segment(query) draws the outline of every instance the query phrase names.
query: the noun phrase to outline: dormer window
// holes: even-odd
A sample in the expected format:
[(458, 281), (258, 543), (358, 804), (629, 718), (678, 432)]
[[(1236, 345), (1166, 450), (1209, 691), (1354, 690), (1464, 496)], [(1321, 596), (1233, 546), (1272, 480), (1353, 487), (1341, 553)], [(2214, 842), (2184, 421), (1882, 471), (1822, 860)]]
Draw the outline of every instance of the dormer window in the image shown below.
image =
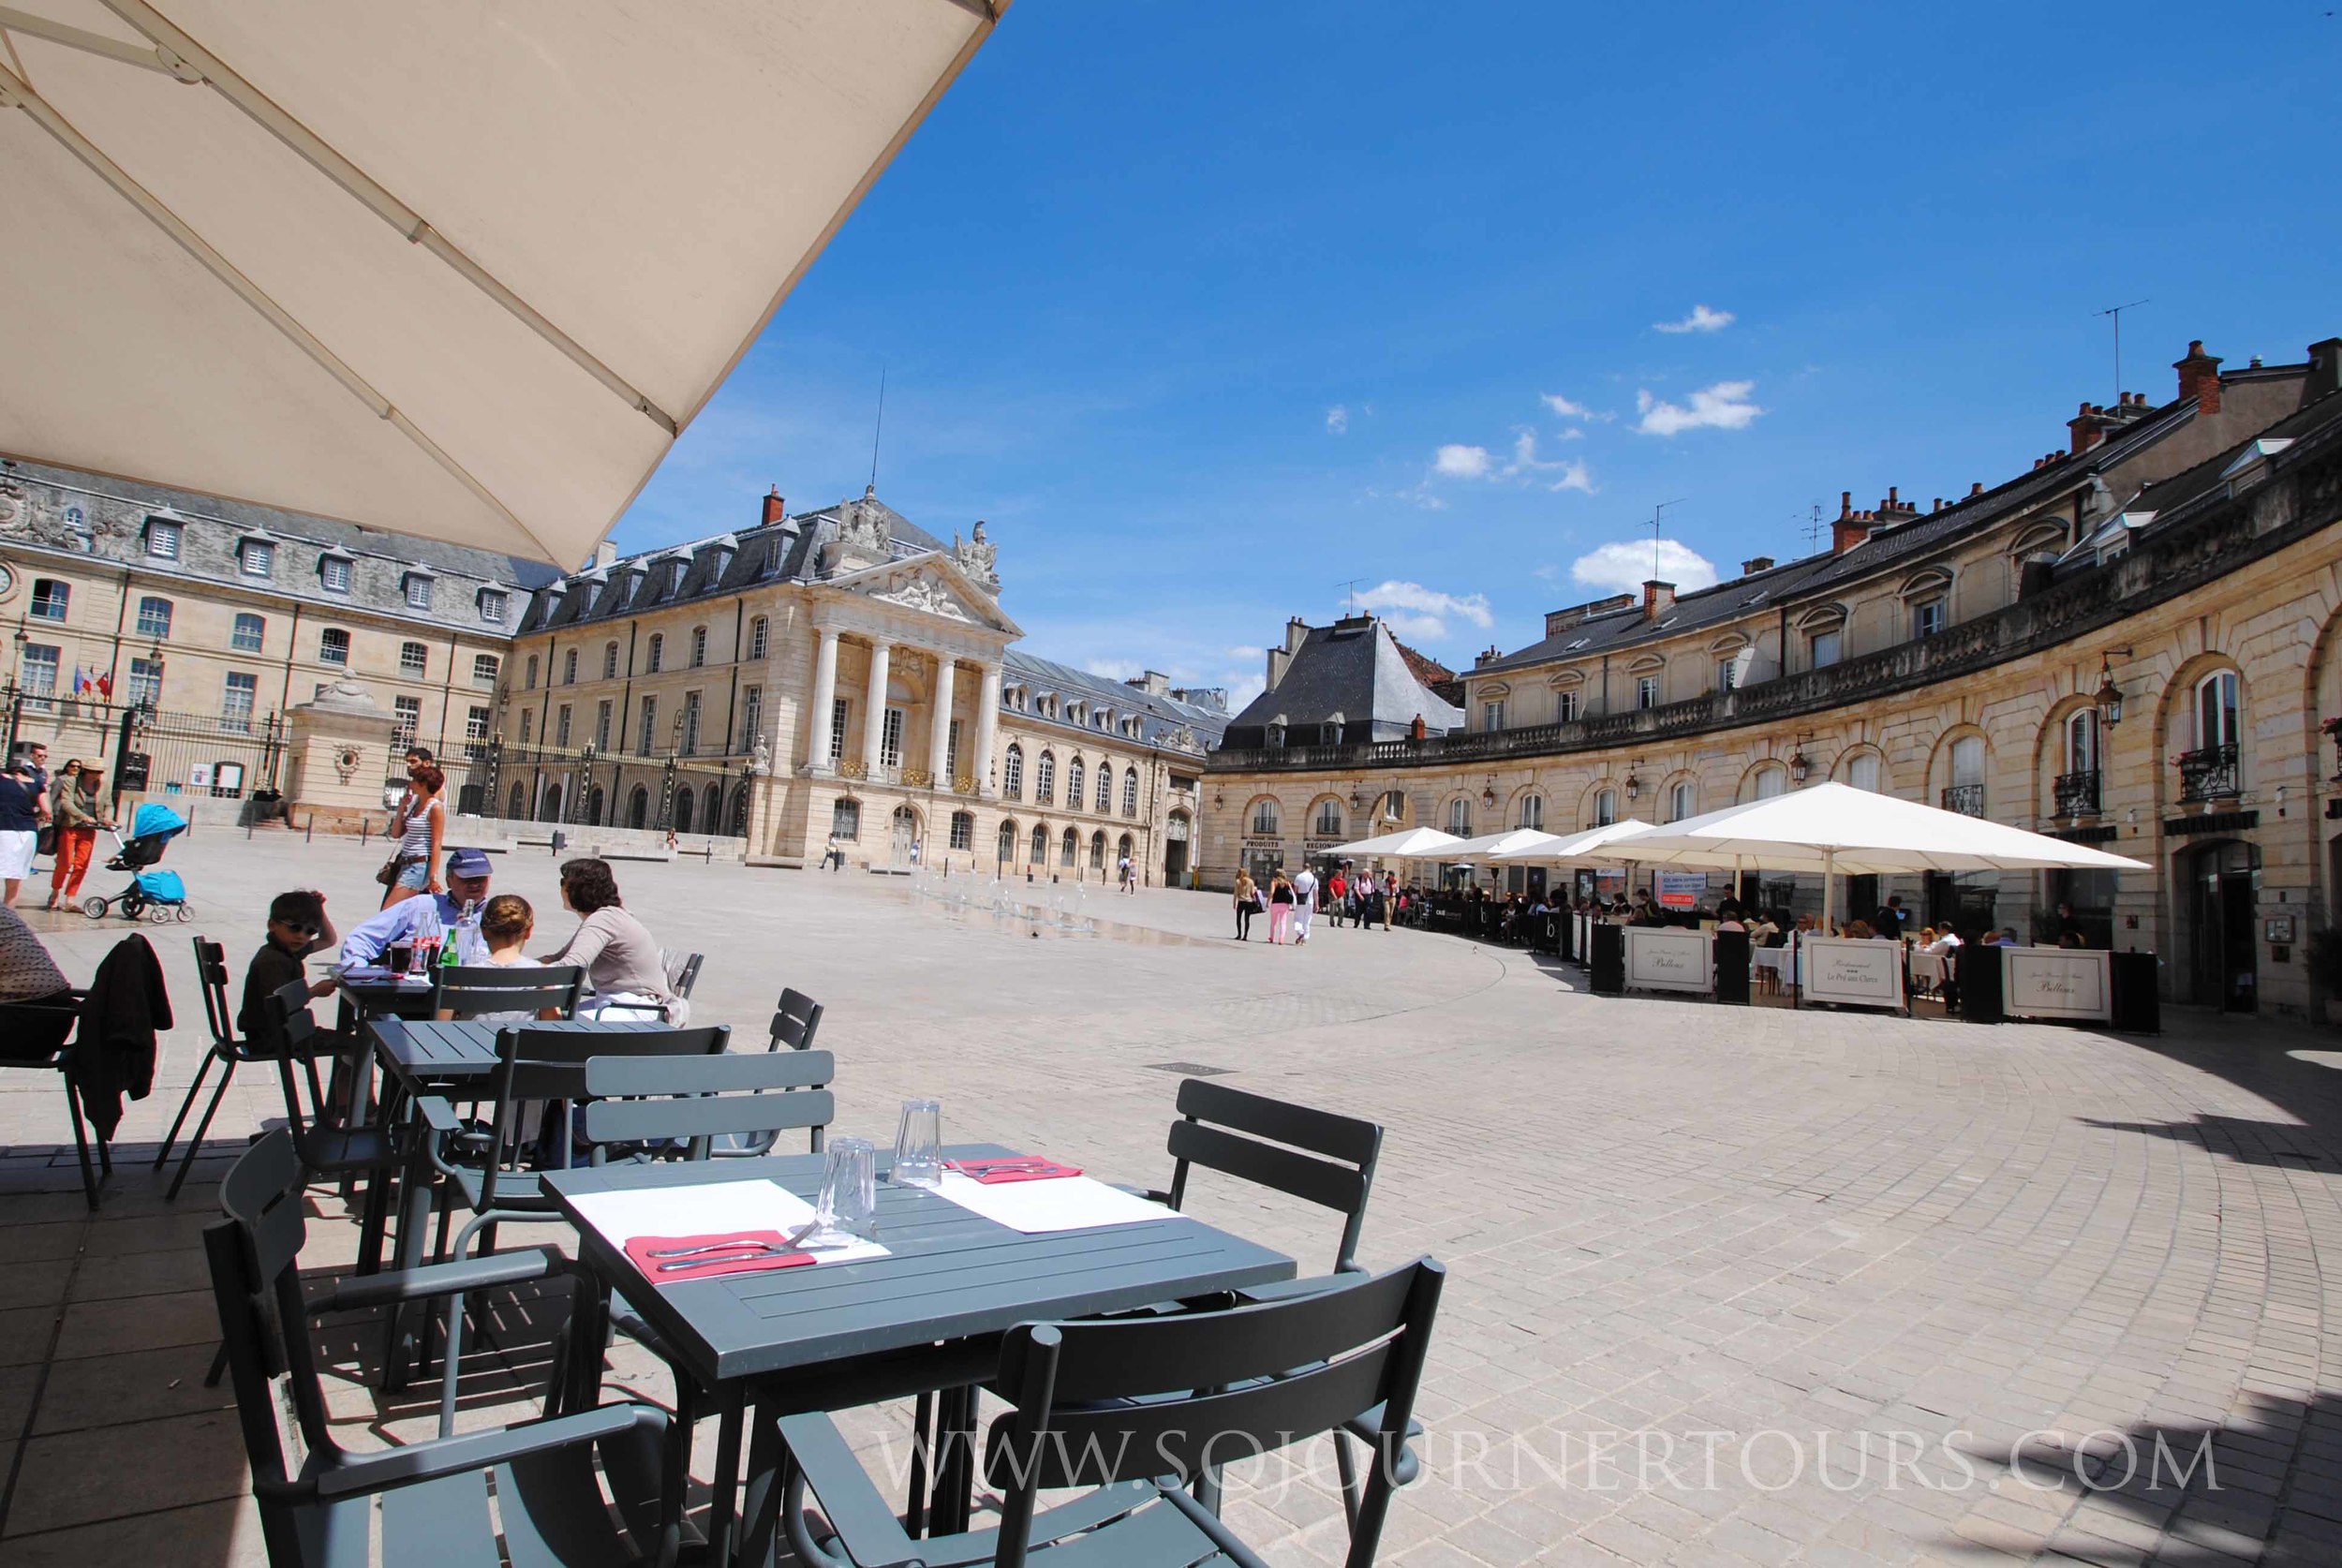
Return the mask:
[(509, 595), (502, 589), (483, 587), (480, 590), (478, 601), (481, 618), (486, 623), (501, 625), (505, 620), (508, 613)]
[(353, 562), (348, 557), (334, 555), (320, 555), (319, 566), (320, 584), (325, 591), (341, 594), (349, 593), (351, 586)]
[(148, 518), (145, 529), (145, 553), (152, 558), (175, 561), (181, 557), (183, 541), (183, 525), (179, 522), (157, 518)]
[(411, 571), (406, 574), (404, 581), (404, 596), (407, 606), (411, 610), (427, 611), (432, 607), (433, 578), (427, 573)]
[(248, 537), (241, 541), (239, 547), (239, 563), (241, 571), (245, 576), (264, 579), (274, 576), (274, 543), (270, 540)]

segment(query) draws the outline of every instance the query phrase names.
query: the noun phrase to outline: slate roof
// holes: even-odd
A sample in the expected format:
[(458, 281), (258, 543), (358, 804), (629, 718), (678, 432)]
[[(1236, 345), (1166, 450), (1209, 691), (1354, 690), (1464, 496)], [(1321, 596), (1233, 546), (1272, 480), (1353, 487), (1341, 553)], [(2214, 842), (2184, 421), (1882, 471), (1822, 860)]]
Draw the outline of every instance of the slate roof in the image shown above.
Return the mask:
[[(1141, 717), (1141, 739), (1149, 746), (1167, 745), (1182, 727), (1193, 734), (1199, 747), (1216, 747), (1229, 719), (1223, 709), (1149, 692), (1108, 676), (1102, 676), (1013, 648), (1003, 658), (1003, 688), (1022, 684), (1037, 691), (1081, 698), (1096, 708), (1110, 708), (1120, 714)], [(1102, 742), (1127, 738), (1119, 731), (1098, 731), (1087, 723), (1047, 719), (1028, 710), (1015, 714), (1018, 722), (1049, 725)]]
[(1360, 616), (1309, 629), (1278, 685), (1256, 698), (1226, 726), (1226, 743), (1234, 747), (1265, 745), (1265, 727), (1281, 716), (1289, 727), (1322, 725), (1340, 714), (1345, 724), (1344, 741), (1403, 738), (1419, 714), (1429, 733), (1436, 736), (1463, 724), (1462, 710), (1442, 700), (1419, 679), (1394, 636), (1378, 617)]

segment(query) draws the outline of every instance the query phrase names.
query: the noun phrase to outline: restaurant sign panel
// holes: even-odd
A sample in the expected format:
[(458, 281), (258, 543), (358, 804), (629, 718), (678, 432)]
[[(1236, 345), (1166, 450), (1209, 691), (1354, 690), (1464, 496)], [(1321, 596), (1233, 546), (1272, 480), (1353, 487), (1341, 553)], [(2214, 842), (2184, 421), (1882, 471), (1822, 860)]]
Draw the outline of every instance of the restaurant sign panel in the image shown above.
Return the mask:
[(1802, 993), (1805, 999), (1852, 1005), (1899, 1007), (1904, 1004), (1903, 948), (1899, 942), (1807, 937), (1801, 943)]
[(2047, 947), (1999, 947), (2004, 965), (2004, 1009), (2010, 1016), (2111, 1021), (2111, 954), (2105, 952)]
[(1706, 872), (1687, 872), (1662, 870), (1656, 873), (1658, 903), (1664, 908), (1688, 910), (1696, 908), (1707, 891), (1708, 876)]
[(1678, 928), (1634, 926), (1625, 929), (1625, 984), (1628, 987), (1654, 990), (1708, 993), (1713, 989), (1712, 939), (1707, 933)]

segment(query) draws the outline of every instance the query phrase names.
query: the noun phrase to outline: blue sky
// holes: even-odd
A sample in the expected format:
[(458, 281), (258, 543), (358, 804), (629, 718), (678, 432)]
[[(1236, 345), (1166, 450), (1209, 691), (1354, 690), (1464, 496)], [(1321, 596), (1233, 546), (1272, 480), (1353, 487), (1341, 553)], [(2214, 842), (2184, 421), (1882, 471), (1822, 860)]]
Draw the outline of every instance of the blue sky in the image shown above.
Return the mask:
[(1341, 614), (1348, 579), (1424, 650), (1460, 667), (1481, 647), (1534, 642), (1546, 610), (1622, 589), (1648, 574), (1653, 505), (1666, 500), (1668, 570), (1687, 588), (1751, 555), (1802, 554), (1813, 506), (1964, 494), (2063, 445), (2076, 402), (2114, 400), (2108, 305), (2146, 298), (2124, 318), (2123, 387), (2166, 402), (2189, 337), (2231, 362), (2298, 360), (2306, 343), (2342, 331), (2342, 209), (2332, 199), (2337, 21), (2321, 4), (2047, 7), (1225, 5), (1022, 0), (805, 279), (618, 527), (628, 550), (746, 525), (769, 483), (800, 510), (862, 492), (882, 366), (888, 382), (879, 494), (941, 537), (988, 519), (1011, 613), (1035, 652), (1121, 674), (1149, 666), (1247, 698), (1286, 618)]

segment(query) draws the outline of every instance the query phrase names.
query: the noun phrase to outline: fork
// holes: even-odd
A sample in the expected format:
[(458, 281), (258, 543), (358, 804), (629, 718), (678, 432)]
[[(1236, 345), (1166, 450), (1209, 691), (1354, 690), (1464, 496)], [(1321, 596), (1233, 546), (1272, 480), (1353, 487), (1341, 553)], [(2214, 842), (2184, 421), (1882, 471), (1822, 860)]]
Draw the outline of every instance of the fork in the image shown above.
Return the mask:
[(652, 1259), (689, 1258), (703, 1254), (753, 1250), (792, 1250), (821, 1228), (822, 1221), (817, 1218), (785, 1237), (779, 1245), (746, 1238), (736, 1238), (686, 1248), (649, 1251), (644, 1255)]

